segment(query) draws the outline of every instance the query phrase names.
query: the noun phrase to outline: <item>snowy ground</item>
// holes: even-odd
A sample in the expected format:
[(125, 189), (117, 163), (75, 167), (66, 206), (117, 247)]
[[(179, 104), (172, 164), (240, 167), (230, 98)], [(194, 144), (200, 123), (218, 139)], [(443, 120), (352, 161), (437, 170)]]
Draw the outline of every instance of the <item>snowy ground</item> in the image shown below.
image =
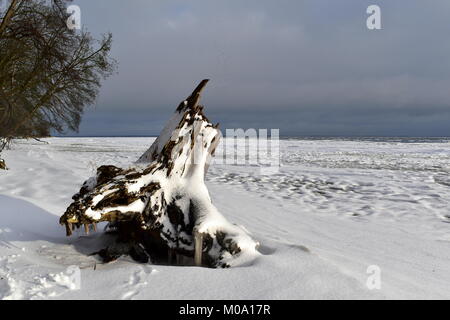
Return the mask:
[[(96, 168), (103, 164), (126, 165), (136, 160), (150, 145), (154, 138), (52, 138), (45, 144), (33, 141), (18, 141), (5, 157), (11, 170), (0, 173), (0, 299), (92, 299), (317, 299), (450, 298), (450, 141), (411, 143), (401, 143), (397, 141), (289, 140), (281, 141), (282, 167), (277, 175), (262, 176), (256, 166), (213, 165), (208, 172), (207, 183), (214, 203), (229, 221), (245, 226), (260, 243), (261, 257), (251, 266), (226, 269), (212, 269), (138, 264), (126, 258), (104, 266), (86, 254), (95, 251), (91, 246), (95, 238), (101, 238), (101, 232), (87, 236), (80, 233), (70, 238), (65, 238), (65, 229), (58, 224), (58, 219), (83, 181), (94, 173)], [(365, 285), (368, 278), (367, 267), (377, 265), (381, 271), (381, 290), (371, 290)], [(77, 273), (80, 269), (80, 283), (74, 283)]]

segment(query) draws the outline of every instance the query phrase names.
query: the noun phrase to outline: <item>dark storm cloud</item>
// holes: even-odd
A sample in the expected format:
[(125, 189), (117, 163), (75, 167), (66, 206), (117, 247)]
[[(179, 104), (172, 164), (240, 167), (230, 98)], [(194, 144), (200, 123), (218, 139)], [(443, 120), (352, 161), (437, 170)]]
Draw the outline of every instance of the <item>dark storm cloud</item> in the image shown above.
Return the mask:
[[(139, 135), (156, 134), (175, 107), (192, 89), (198, 81), (206, 77), (212, 80), (203, 98), (211, 118), (222, 123), (222, 128), (233, 127), (279, 128), (284, 135), (450, 135), (450, 51), (450, 1), (436, 0), (431, 3), (418, 0), (407, 1), (355, 0), (326, 1), (322, 0), (283, 1), (158, 1), (78, 0), (82, 13), (82, 24), (95, 34), (111, 31), (114, 37), (113, 54), (120, 63), (119, 74), (105, 82), (95, 108), (86, 113), (80, 130), (81, 135)], [(366, 8), (371, 4), (378, 4), (382, 11), (382, 30), (370, 31), (366, 28)]]

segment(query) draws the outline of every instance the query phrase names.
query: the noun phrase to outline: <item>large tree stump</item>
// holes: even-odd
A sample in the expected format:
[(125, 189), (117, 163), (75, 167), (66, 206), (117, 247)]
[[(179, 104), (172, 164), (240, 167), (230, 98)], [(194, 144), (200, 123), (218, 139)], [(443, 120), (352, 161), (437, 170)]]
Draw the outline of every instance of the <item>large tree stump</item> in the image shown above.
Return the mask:
[(130, 254), (136, 261), (147, 262), (150, 256), (152, 262), (189, 265), (199, 265), (211, 267), (226, 267), (249, 262), (257, 255), (256, 244), (243, 229), (227, 222), (212, 203), (204, 181), (209, 162), (219, 142), (221, 135), (217, 125), (212, 125), (203, 113), (203, 107), (199, 105), (200, 95), (208, 80), (203, 80), (189, 97), (180, 104), (160, 135), (146, 152), (133, 165), (124, 169), (113, 166), (102, 166), (97, 169), (97, 175), (87, 180), (77, 194), (73, 196), (73, 202), (60, 219), (60, 223), (66, 227), (67, 235), (71, 235), (74, 228), (85, 227), (89, 232), (89, 226), (104, 221), (109, 222), (109, 226), (117, 235), (116, 244), (97, 252), (107, 261), (112, 260), (124, 254)]

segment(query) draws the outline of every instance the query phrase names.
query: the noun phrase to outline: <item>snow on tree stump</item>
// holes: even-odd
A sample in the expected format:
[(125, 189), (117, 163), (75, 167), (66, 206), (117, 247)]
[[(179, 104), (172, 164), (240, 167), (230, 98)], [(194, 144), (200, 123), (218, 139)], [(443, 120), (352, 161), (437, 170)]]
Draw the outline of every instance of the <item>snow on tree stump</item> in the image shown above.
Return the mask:
[(0, 158), (0, 170), (5, 170), (7, 169), (6, 164), (4, 160)]
[(182, 101), (160, 135), (146, 152), (133, 165), (124, 169), (109, 165), (98, 167), (96, 176), (89, 179), (83, 184), (79, 192), (73, 196), (73, 202), (60, 219), (60, 223), (66, 227), (67, 236), (71, 235), (74, 228), (84, 227), (86, 232), (100, 222), (109, 222), (108, 227), (117, 235), (115, 243), (97, 253), (107, 262), (126, 254), (141, 262), (163, 263), (212, 267), (227, 267), (245, 264), (253, 260), (258, 254), (256, 250), (257, 244), (243, 229), (236, 225), (228, 223), (212, 203), (204, 181), (204, 177), (221, 136), (220, 130), (207, 119), (199, 102), (201, 93), (208, 81), (204, 79), (186, 100)]

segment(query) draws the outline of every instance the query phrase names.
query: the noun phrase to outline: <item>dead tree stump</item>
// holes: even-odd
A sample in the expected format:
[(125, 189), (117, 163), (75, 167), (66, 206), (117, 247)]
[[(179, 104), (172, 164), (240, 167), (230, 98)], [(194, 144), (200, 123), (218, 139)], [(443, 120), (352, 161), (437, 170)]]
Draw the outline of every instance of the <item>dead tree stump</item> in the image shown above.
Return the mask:
[(60, 219), (60, 223), (66, 227), (67, 236), (71, 235), (74, 228), (84, 227), (89, 233), (89, 226), (104, 221), (109, 222), (109, 227), (117, 235), (116, 244), (97, 252), (106, 261), (113, 260), (124, 254), (128, 254), (138, 261), (146, 262), (150, 259), (155, 263), (183, 264), (212, 267), (226, 267), (243, 264), (253, 260), (257, 253), (256, 244), (242, 228), (227, 222), (212, 203), (204, 181), (207, 168), (221, 137), (218, 125), (213, 125), (203, 113), (203, 107), (199, 105), (201, 92), (209, 80), (203, 80), (186, 100), (182, 101), (160, 135), (146, 152), (131, 166), (123, 169), (113, 166), (102, 166), (98, 168), (96, 176), (89, 179), (83, 184), (79, 192), (73, 196), (73, 202)]

